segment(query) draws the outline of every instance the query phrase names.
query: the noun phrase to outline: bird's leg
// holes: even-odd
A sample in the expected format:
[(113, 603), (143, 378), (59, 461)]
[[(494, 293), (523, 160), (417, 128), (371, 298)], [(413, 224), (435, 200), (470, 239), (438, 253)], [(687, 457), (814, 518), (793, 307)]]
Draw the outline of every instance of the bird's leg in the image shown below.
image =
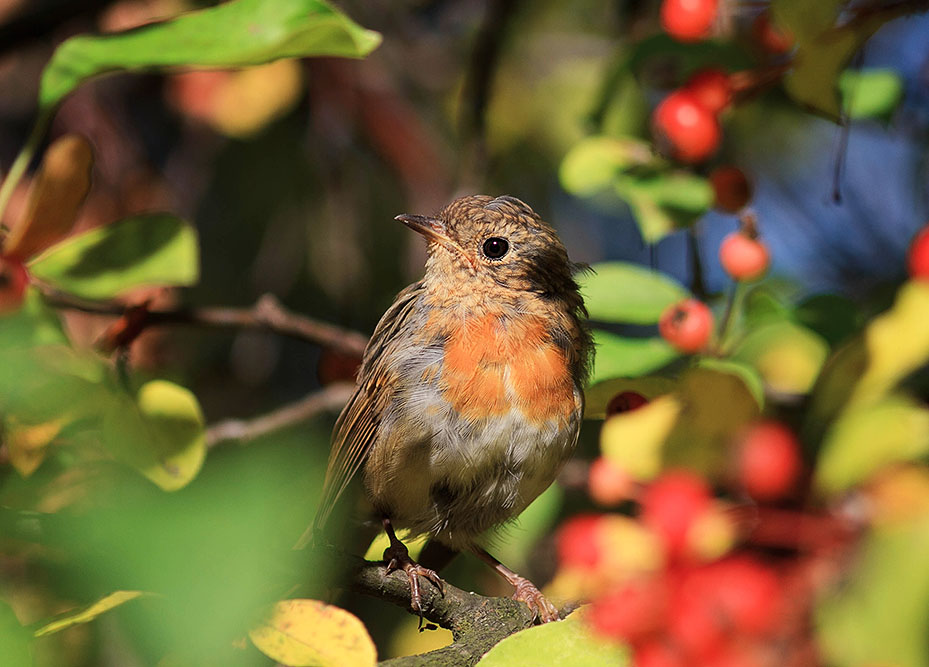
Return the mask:
[(419, 577), (424, 577), (434, 584), (444, 596), (444, 582), (435, 571), (421, 566), (412, 560), (405, 545), (397, 538), (389, 518), (384, 517), (383, 522), (384, 529), (390, 541), (390, 546), (384, 551), (383, 558), (387, 565), (387, 575), (396, 570), (401, 569), (407, 574), (409, 580), (411, 596), (411, 608), (420, 615), (420, 628), (423, 622), (423, 617)]
[(513, 599), (526, 603), (535, 616), (543, 623), (559, 620), (559, 614), (557, 608), (547, 600), (532, 582), (511, 570), (482, 548), (474, 547), (474, 553), (488, 564), (515, 588)]

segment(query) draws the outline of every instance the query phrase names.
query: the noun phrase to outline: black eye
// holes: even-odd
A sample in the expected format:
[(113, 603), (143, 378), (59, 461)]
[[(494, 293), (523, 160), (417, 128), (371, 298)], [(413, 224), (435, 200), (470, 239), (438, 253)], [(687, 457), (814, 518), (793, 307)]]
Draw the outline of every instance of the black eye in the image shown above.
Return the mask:
[(491, 237), (484, 241), (482, 248), (483, 254), (490, 259), (499, 259), (506, 255), (509, 249), (509, 244), (506, 239), (498, 237)]

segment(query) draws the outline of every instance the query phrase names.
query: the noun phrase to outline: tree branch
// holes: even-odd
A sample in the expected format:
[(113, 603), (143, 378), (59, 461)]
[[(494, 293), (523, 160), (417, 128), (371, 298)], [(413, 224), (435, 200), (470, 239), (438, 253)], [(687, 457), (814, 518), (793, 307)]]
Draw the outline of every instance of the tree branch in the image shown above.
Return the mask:
[(278, 408), (264, 415), (248, 420), (231, 419), (219, 422), (206, 428), (206, 447), (211, 448), (224, 441), (235, 440), (243, 443), (280, 429), (305, 421), (320, 413), (341, 408), (348, 400), (354, 390), (354, 385), (350, 383), (336, 383), (318, 391), (314, 392), (295, 402)]

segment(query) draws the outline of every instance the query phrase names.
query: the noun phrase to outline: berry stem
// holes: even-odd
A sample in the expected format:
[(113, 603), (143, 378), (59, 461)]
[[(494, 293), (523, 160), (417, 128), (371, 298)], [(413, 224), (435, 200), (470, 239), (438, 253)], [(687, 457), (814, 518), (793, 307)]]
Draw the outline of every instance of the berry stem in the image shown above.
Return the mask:
[(705, 301), (707, 297), (707, 291), (705, 283), (705, 274), (700, 253), (698, 233), (695, 222), (687, 231), (688, 247), (689, 255), (691, 259), (692, 269), (692, 290), (694, 295), (699, 299)]
[(721, 319), (717, 335), (717, 346), (719, 351), (722, 352), (726, 349), (726, 343), (731, 329), (736, 307), (741, 301), (743, 283), (740, 281), (733, 281), (729, 288), (724, 313)]

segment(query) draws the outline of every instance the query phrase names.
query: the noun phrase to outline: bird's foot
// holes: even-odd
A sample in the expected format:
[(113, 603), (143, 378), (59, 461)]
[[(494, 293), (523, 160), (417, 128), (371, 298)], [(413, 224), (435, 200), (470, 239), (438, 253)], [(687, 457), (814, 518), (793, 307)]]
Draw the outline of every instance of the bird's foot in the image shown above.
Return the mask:
[(549, 601), (544, 596), (532, 582), (522, 577), (517, 577), (510, 582), (515, 586), (515, 591), (513, 595), (513, 599), (525, 603), (533, 613), (535, 618), (544, 623), (555, 621), (560, 619), (559, 613), (556, 607)]
[(423, 618), (420, 577), (427, 579), (444, 595), (444, 582), (435, 571), (424, 567), (415, 562), (409, 555), (407, 548), (397, 540), (384, 551), (383, 559), (387, 563), (386, 575), (398, 570), (403, 570), (407, 575), (409, 580), (411, 599), (411, 608), (420, 616), (420, 627), (423, 623)]

